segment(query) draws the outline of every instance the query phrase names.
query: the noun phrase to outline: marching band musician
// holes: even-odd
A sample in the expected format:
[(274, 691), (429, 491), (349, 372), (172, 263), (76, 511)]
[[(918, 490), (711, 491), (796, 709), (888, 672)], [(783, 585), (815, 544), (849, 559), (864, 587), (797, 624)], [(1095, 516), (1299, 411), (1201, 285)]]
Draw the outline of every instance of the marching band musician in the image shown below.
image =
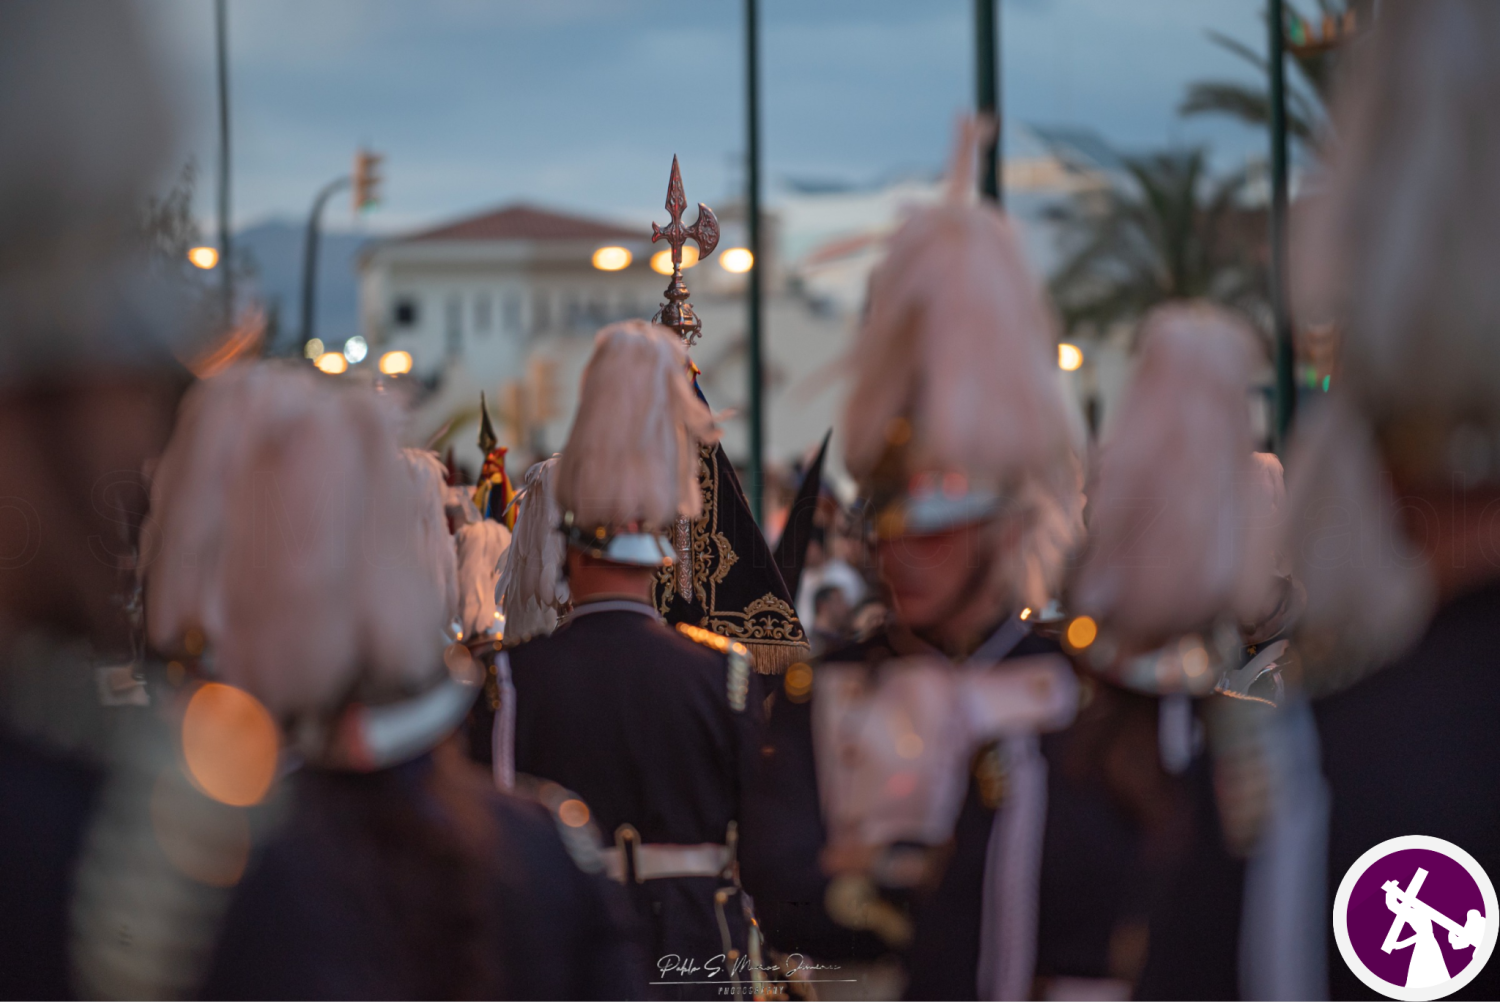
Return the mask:
[[(444, 633), (455, 602), (452, 552), (433, 472), (427, 491), (410, 474), (378, 395), (296, 366), (260, 362), (231, 368), (191, 389), (154, 481), (146, 579), (149, 635), (155, 647), (189, 668), (181, 742), (193, 782), (221, 801), (188, 809), (194, 790), (169, 767), (151, 795), (150, 826), (177, 868), (196, 878), (197, 902), (168, 890), (167, 866), (153, 872), (152, 912), (142, 915), (141, 869), (156, 859), (124, 814), (98, 836), (80, 877), (80, 896), (101, 922), (122, 911), (164, 939), (167, 953), (203, 943), (201, 994), (210, 997), (619, 997), (643, 990), (613, 887), (588, 871), (592, 857), (578, 854), (565, 821), (540, 805), (497, 793), (450, 739), (477, 695), (481, 675), (466, 649)], [(220, 766), (194, 763), (194, 707), (237, 706), (231, 716), (203, 718), (234, 751)], [(242, 793), (252, 774), (262, 778), (258, 797)], [(318, 501), (329, 496), (351, 499), (346, 511)], [(106, 941), (96, 952), (103, 964), (119, 946)]]
[(139, 218), (174, 140), (165, 87), (149, 61), (148, 31), (130, 5), (99, 7), (63, 0), (35, 0), (0, 5), (0, 130), (8, 137), (0, 162), (0, 523), (0, 827), (0, 998), (77, 998), (88, 989), (76, 979), (75, 874), (107, 785), (112, 733), (123, 718), (141, 714), (139, 664), (131, 660), (134, 576), (135, 544), (146, 491), (138, 472), (166, 443), (176, 402), (191, 376), (178, 358), (202, 351), (206, 339), (185, 320), (185, 296), (152, 273)]
[[(1362, 854), (1387, 839), (1417, 833), (1448, 840), (1469, 853), (1493, 877), (1500, 869), (1500, 763), (1493, 724), (1500, 714), (1500, 425), (1500, 305), (1493, 276), (1500, 265), (1500, 200), (1494, 180), (1500, 165), (1500, 7), (1478, 0), (1448, 0), (1422, 5), (1385, 4), (1334, 104), (1338, 137), (1329, 178), (1313, 209), (1299, 253), (1298, 313), (1312, 320), (1333, 320), (1344, 334), (1334, 386), (1322, 408), (1299, 419), (1298, 444), (1289, 464), (1291, 527), (1308, 604), (1298, 641), (1310, 684), (1323, 698), (1314, 703), (1331, 800), (1327, 862), (1328, 896)], [(1353, 998), (1370, 994), (1330, 943), (1330, 997)], [(1500, 968), (1493, 960), (1454, 997), (1500, 997)]]
[[(549, 476), (561, 520), (545, 528), (565, 540), (568, 613), (551, 635), (538, 635), (504, 652), (514, 689), (514, 771), (570, 791), (567, 803), (580, 825), (590, 820), (610, 843), (603, 856), (606, 872), (625, 885), (647, 930), (656, 989), (663, 998), (718, 997), (720, 986), (751, 984), (746, 909), (735, 883), (736, 830), (744, 778), (758, 741), (757, 709), (749, 699), (751, 663), (744, 647), (705, 630), (666, 626), (650, 599), (653, 580), (674, 555), (665, 533), (682, 517), (694, 518), (702, 505), (697, 478), (699, 446), (717, 437), (709, 411), (695, 395), (687, 374), (685, 350), (669, 329), (629, 320), (601, 330), (583, 376), (580, 404), (568, 439)], [(520, 516), (524, 523), (547, 509), (529, 494)], [(507, 609), (530, 601), (507, 581)], [(539, 527), (517, 524), (517, 548), (537, 549), (520, 537)], [(504, 761), (507, 737), (497, 736), (496, 762)], [(510, 567), (521, 574), (520, 549)]]
[(1142, 321), (1139, 360), (1105, 447), (1090, 495), (1089, 549), (1070, 590), (1074, 611), (1088, 615), (1098, 634), (1081, 656), (1119, 698), (1136, 700), (1147, 712), (1148, 736), (1129, 761), (1139, 779), (1151, 778), (1162, 823), (1144, 825), (1141, 833), (1151, 886), (1147, 954), (1135, 992), (1145, 998), (1319, 997), (1323, 993), (1321, 895), (1321, 871), (1305, 871), (1307, 834), (1321, 831), (1327, 797), (1317, 781), (1316, 737), (1306, 699), (1283, 671), (1290, 660), (1288, 637), (1302, 602), (1278, 545), (1284, 491), (1279, 460), (1252, 450), (1248, 405), (1255, 337), (1247, 322), (1226, 308), (1205, 302), (1178, 302), (1156, 308)]
[[(789, 669), (771, 707), (759, 773), (747, 810), (742, 870), (770, 947), (827, 961), (820, 982), (863, 980), (863, 985), (817, 984), (812, 988), (890, 998), (1022, 998), (1031, 993), (1035, 976), (1070, 967), (1041, 958), (1038, 936), (1040, 890), (1059, 875), (1044, 847), (1061, 786), (1044, 734), (1067, 727), (1080, 705), (1077, 678), (1055, 642), (1033, 632), (1034, 617), (1059, 587), (1064, 561), (1082, 530), (1074, 431), (1055, 374), (1050, 322), (1006, 220), (991, 208), (962, 204), (972, 138), (963, 145), (947, 203), (914, 215), (893, 237), (887, 258), (871, 279), (869, 308), (853, 352), (855, 376), (842, 428), (847, 466), (863, 485), (881, 575), (893, 606), (894, 621), (853, 647)], [(1079, 922), (1089, 937), (1100, 922), (1108, 939), (1108, 916)]]

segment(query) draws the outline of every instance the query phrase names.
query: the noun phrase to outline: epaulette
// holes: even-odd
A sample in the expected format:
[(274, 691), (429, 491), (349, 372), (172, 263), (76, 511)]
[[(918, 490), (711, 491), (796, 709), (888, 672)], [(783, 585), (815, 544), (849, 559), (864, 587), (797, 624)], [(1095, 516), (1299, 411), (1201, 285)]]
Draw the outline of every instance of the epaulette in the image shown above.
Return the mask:
[(744, 711), (747, 702), (751, 664), (749, 650), (742, 644), (708, 630), (680, 622), (675, 628), (685, 637), (728, 656), (727, 698), (731, 707), (736, 712)]
[(601, 849), (601, 837), (587, 804), (576, 794), (556, 783), (518, 774), (514, 794), (533, 800), (546, 808), (552, 816), (561, 841), (575, 865), (584, 873), (595, 874), (604, 872), (605, 862)]

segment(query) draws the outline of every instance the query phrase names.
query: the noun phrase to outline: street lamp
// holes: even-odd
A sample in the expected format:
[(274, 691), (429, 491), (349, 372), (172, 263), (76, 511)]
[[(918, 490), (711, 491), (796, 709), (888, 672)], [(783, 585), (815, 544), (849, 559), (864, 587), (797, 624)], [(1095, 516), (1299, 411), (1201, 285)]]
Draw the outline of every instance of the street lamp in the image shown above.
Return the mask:
[(214, 247), (205, 245), (192, 248), (187, 253), (188, 261), (201, 270), (211, 270), (217, 265), (219, 258), (219, 251)]
[(348, 362), (342, 353), (329, 351), (322, 354), (316, 359), (315, 364), (318, 369), (326, 374), (335, 375), (345, 372), (348, 367)]
[[(673, 275), (673, 266), (670, 250), (661, 250), (653, 255), (650, 260), (650, 265), (653, 270), (662, 275)], [(697, 265), (699, 258), (699, 254), (697, 249), (689, 245), (684, 245), (681, 252), (681, 270), (686, 270)]]
[(754, 256), (750, 250), (736, 247), (724, 250), (719, 255), (720, 266), (726, 271), (736, 274), (742, 274), (750, 271), (754, 263)]
[(592, 264), (596, 269), (604, 271), (619, 271), (629, 266), (633, 259), (631, 252), (627, 248), (616, 246), (606, 246), (596, 250), (592, 257)]
[(383, 354), (379, 362), (379, 368), (382, 373), (388, 376), (402, 375), (410, 372), (413, 365), (413, 359), (409, 352), (402, 350), (395, 350)]

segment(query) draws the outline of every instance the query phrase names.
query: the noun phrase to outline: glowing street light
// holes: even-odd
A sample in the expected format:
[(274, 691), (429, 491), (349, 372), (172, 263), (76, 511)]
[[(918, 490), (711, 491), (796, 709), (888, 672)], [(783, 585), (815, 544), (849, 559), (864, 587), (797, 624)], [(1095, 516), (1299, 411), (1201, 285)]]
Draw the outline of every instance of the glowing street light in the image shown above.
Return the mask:
[(358, 364), (368, 355), (368, 346), (366, 340), (361, 336), (357, 335), (346, 340), (343, 350), (343, 355), (350, 364)]
[(754, 263), (753, 253), (745, 248), (736, 247), (723, 250), (720, 254), (719, 263), (724, 270), (735, 274), (740, 274), (750, 271)]
[(347, 360), (341, 352), (325, 352), (316, 359), (315, 364), (318, 369), (325, 373), (333, 375), (341, 374), (347, 370), (348, 366)]
[(1065, 371), (1075, 371), (1083, 365), (1083, 353), (1077, 346), (1065, 342), (1058, 345), (1058, 366)]
[(631, 252), (627, 248), (616, 246), (606, 246), (596, 250), (592, 257), (592, 264), (596, 269), (604, 271), (619, 271), (629, 266), (633, 259)]
[(314, 337), (306, 342), (304, 348), (304, 354), (306, 358), (316, 361), (325, 351), (325, 346), (321, 339)]
[[(664, 249), (654, 254), (649, 261), (653, 270), (662, 275), (671, 275), (673, 271), (670, 250)], [(699, 255), (697, 249), (691, 246), (683, 246), (682, 251), (682, 261), (681, 266), (683, 270), (690, 269), (698, 263)]]
[(217, 266), (219, 258), (219, 252), (215, 247), (205, 245), (192, 248), (187, 253), (188, 260), (196, 267), (203, 270), (210, 270)]
[(411, 354), (403, 350), (396, 350), (382, 354), (379, 363), (379, 368), (382, 373), (388, 376), (395, 376), (409, 373), (413, 365), (413, 360)]

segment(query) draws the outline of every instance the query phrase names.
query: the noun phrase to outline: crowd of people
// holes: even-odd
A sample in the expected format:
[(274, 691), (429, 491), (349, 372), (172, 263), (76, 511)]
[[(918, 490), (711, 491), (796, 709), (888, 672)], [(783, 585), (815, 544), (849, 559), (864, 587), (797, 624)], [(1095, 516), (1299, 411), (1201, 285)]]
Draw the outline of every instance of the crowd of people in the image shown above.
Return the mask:
[[(1500, 6), (1478, 0), (1385, 4), (1342, 83), (1329, 168), (1307, 200), (1296, 252), (1299, 314), (1338, 323), (1343, 345), (1334, 392), (1300, 416), (1286, 459), (1255, 449), (1248, 406), (1260, 342), (1247, 319), (1208, 301), (1169, 302), (1142, 317), (1133, 379), (1104, 442), (1091, 444), (1056, 370), (1054, 317), (1003, 212), (973, 196), (982, 121), (963, 124), (944, 201), (912, 213), (889, 240), (848, 358), (848, 400), (834, 439), (860, 497), (845, 507), (814, 486), (775, 556), (752, 522), (678, 332), (641, 319), (599, 331), (565, 447), (512, 484), (492, 432), (480, 485), (464, 485), (432, 452), (405, 448), (399, 384), (325, 375), (300, 362), (243, 359), (196, 377), (187, 362), (216, 348), (137, 232), (170, 122), (127, 6), (14, 0), (0, 14), (0, 627), (0, 998), (1349, 998), (1367, 993), (1329, 934), (1334, 887), (1366, 850), (1396, 835), (1440, 836), (1500, 875), (1500, 521), (1500, 217)], [(1500, 968), (1487, 967), (1459, 995), (1500, 996)]]

